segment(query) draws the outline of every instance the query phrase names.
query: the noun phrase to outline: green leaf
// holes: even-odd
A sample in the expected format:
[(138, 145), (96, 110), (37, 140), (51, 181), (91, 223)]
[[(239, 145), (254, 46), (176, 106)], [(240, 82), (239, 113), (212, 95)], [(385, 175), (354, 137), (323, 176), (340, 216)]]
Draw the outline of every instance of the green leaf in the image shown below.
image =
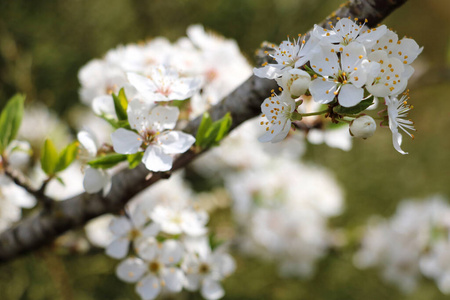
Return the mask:
[(205, 148), (213, 146), (218, 144), (218, 143), (226, 134), (231, 126), (232, 121), (231, 116), (228, 112), (224, 117), (219, 120), (214, 122), (208, 129), (205, 134), (204, 137), (203, 141), (200, 143), (200, 147)]
[(111, 154), (100, 157), (90, 161), (88, 164), (89, 165), (94, 168), (107, 169), (112, 167), (123, 161), (127, 160), (127, 155), (114, 153), (115, 154)]
[(138, 153), (132, 154), (127, 156), (127, 159), (129, 163), (129, 168), (132, 169), (133, 169), (139, 165), (142, 160), (143, 154), (145, 153), (141, 152), (136, 152)]
[(67, 168), (76, 158), (78, 151), (78, 142), (76, 141), (65, 147), (60, 154), (58, 162), (55, 169), (55, 172), (59, 172)]
[(126, 120), (128, 119), (127, 112), (128, 102), (123, 88), (119, 91), (119, 95), (112, 94), (113, 97), (115, 110), (119, 121)]
[(196, 138), (196, 145), (201, 147), (206, 133), (211, 126), (212, 124), (212, 120), (208, 112), (205, 112), (203, 115), (201, 122), (197, 131)]
[(344, 107), (340, 106), (340, 105), (333, 108), (333, 111), (338, 114), (348, 115), (352, 115), (357, 114), (363, 111), (373, 104), (373, 97), (369, 97), (371, 98), (362, 101), (358, 104), (352, 107)]
[(130, 129), (131, 131), (131, 128), (129, 124), (128, 120), (121, 120), (119, 121), (112, 118), (110, 118), (104, 115), (99, 116), (104, 119), (106, 121), (113, 127), (116, 129), (121, 128)]
[(216, 136), (215, 141), (217, 143), (219, 142), (225, 137), (229, 130), (232, 124), (232, 121), (231, 114), (228, 112), (221, 120), (217, 121), (219, 124), (220, 125), (219, 130)]
[(42, 150), (41, 159), (41, 166), (43, 170), (46, 174), (50, 176), (54, 175), (57, 163), (58, 163), (58, 153), (53, 143), (50, 139), (46, 139), (44, 143), (44, 146)]
[(58, 176), (55, 177), (57, 181), (61, 183), (62, 186), (63, 184), (64, 188), (66, 186), (62, 178)]
[(12, 140), (14, 140), (20, 127), (23, 115), (24, 107), (25, 96), (20, 94), (16, 94), (10, 99), (6, 105), (1, 113), (0, 118), (0, 153), (4, 153), (3, 152)]

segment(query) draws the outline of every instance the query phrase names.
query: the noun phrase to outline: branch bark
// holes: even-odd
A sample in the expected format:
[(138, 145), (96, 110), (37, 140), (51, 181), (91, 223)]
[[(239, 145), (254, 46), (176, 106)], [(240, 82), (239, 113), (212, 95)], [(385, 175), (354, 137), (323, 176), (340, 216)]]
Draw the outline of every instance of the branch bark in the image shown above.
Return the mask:
[[(60, 235), (70, 230), (83, 225), (91, 219), (106, 213), (118, 213), (132, 197), (161, 179), (167, 178), (168, 173), (154, 173), (150, 179), (146, 180), (149, 171), (142, 165), (132, 170), (125, 170), (114, 176), (111, 192), (104, 198), (99, 194), (88, 194), (84, 193), (61, 202), (54, 202), (51, 208), (40, 211), (24, 219), (13, 227), (0, 234), (0, 262), (4, 262), (31, 251), (51, 242)], [(208, 111), (215, 121), (223, 116), (229, 111), (233, 121), (231, 129), (235, 128), (245, 121), (260, 114), (260, 106), (263, 100), (269, 95), (271, 90), (278, 88), (275, 80), (269, 80), (252, 76), (227, 97)], [(373, 27), (408, 0), (351, 0), (343, 5), (327, 17), (320, 25), (324, 27), (329, 27), (329, 22), (335, 24), (338, 18), (350, 17), (362, 20), (367, 19), (366, 25)], [(177, 158), (174, 162), (172, 171), (183, 168), (200, 154), (190, 150)], [(186, 133), (196, 134), (201, 118), (197, 118), (189, 123), (185, 128)]]

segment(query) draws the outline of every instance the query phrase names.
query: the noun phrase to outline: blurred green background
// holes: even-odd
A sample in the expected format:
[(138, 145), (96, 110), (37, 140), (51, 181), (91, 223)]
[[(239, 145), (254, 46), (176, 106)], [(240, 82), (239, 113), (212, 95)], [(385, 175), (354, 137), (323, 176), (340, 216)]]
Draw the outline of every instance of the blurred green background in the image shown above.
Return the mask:
[[(227, 37), (236, 39), (247, 58), (252, 61), (255, 50), (264, 39), (278, 43), (287, 36), (305, 32), (344, 2), (333, 0), (155, 0), (115, 0), (55, 0), (51, 1), (1, 0), (0, 5), (0, 107), (16, 92), (27, 93), (28, 102), (39, 101), (54, 109), (63, 117), (78, 100), (78, 69), (92, 59), (101, 56), (108, 50), (119, 45), (164, 35), (173, 41), (184, 35), (187, 25), (198, 23)], [(438, 193), (450, 196), (450, 105), (448, 93), (450, 86), (450, 1), (436, 0), (410, 0), (383, 22), (398, 32), (399, 36), (407, 35), (415, 39), (425, 50), (414, 64), (416, 73), (409, 86), (411, 102), (416, 107), (410, 116), (415, 122), (418, 130), (415, 141), (405, 139), (404, 148), (411, 153), (404, 157), (393, 149), (389, 129), (379, 129), (375, 136), (365, 141), (357, 140), (350, 152), (319, 146), (309, 146), (306, 158), (332, 169), (346, 192), (346, 212), (332, 221), (333, 225), (344, 227), (350, 232), (357, 232), (371, 214), (392, 215), (398, 202), (405, 198), (416, 198)], [(396, 288), (383, 284), (376, 270), (360, 271), (353, 267), (350, 252), (335, 252), (320, 262), (315, 276), (310, 280), (279, 279), (274, 265), (237, 256), (238, 271), (225, 281), (226, 299), (445, 299), (433, 282), (424, 280), (417, 291), (410, 295), (402, 295)], [(113, 274), (117, 262), (108, 258), (100, 251), (85, 255), (57, 255), (45, 249), (0, 266), (0, 300), (33, 299), (78, 299), (82, 300), (105, 299), (137, 299), (132, 286), (119, 281)], [(229, 220), (227, 211), (219, 212), (213, 227), (224, 226)], [(186, 298), (197, 299), (197, 295), (184, 294)]]

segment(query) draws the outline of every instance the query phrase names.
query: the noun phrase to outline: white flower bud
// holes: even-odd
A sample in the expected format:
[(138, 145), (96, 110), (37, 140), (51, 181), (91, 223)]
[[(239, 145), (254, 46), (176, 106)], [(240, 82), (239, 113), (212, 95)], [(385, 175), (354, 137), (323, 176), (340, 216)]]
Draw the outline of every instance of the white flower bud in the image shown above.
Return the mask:
[(282, 86), (282, 88), (289, 91), (292, 95), (297, 97), (303, 95), (309, 87), (311, 80), (311, 76), (306, 72), (302, 70), (298, 69), (292, 69), (283, 74), (281, 80), (282, 81), (277, 83)]
[(350, 125), (349, 131), (352, 136), (365, 139), (372, 136), (374, 133), (376, 129), (376, 124), (373, 118), (369, 116), (365, 115), (364, 115), (352, 121)]

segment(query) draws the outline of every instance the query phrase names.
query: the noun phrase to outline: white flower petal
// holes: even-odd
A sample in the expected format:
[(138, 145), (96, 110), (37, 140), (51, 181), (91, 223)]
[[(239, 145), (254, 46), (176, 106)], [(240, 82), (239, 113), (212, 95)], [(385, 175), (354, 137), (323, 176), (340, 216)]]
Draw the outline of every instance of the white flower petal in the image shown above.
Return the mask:
[[(179, 110), (177, 107), (163, 106), (157, 106), (151, 110), (150, 115), (152, 124), (156, 129), (161, 131), (165, 129), (173, 129), (175, 126), (178, 119), (179, 114)], [(158, 125), (154, 125), (156, 122)]]
[(183, 286), (184, 278), (184, 274), (181, 269), (173, 267), (169, 267), (171, 268), (165, 268), (162, 273), (162, 278), (165, 282), (165, 286), (169, 291), (174, 292), (179, 292), (182, 290)]
[(321, 51), (313, 55), (310, 62), (311, 66), (314, 70), (314, 71), (323, 76), (332, 76), (338, 73), (339, 69), (340, 69), (336, 52), (331, 52), (331, 48), (324, 46)]
[(261, 78), (275, 79), (276, 78), (281, 77), (283, 73), (283, 69), (282, 71), (281, 68), (278, 68), (270, 64), (260, 68), (254, 68), (253, 71), (255, 75)]
[(156, 172), (161, 171), (167, 171), (172, 168), (173, 158), (169, 155), (165, 154), (160, 146), (148, 146), (144, 154), (142, 161), (145, 165), (148, 170)]
[(353, 72), (355, 67), (358, 67), (362, 62), (362, 61), (366, 59), (366, 52), (365, 48), (362, 44), (356, 43), (350, 43), (349, 45), (345, 47), (343, 51), (341, 56), (341, 60), (342, 70), (346, 72)]
[(159, 245), (155, 238), (151, 237), (147, 237), (145, 238), (141, 238), (137, 239), (134, 245), (136, 251), (142, 259), (146, 260), (147, 261), (151, 261), (155, 258), (159, 251)]
[(354, 85), (350, 84), (346, 84), (342, 86), (340, 91), (338, 97), (339, 104), (345, 107), (351, 107), (356, 105), (361, 102), (364, 95), (364, 89), (362, 88), (355, 87)]
[(201, 295), (206, 299), (210, 300), (214, 300), (222, 298), (225, 294), (225, 292), (220, 283), (211, 279), (207, 278), (203, 280), (203, 282), (201, 290)]
[(139, 98), (135, 98), (129, 102), (127, 110), (128, 118), (131, 128), (136, 130), (140, 132), (150, 128), (151, 126), (150, 113), (154, 105), (150, 104), (144, 101)]
[(92, 109), (95, 114), (100, 115), (105, 115), (110, 118), (117, 119), (114, 103), (113, 99), (111, 95), (104, 95), (94, 98), (94, 99), (92, 103)]
[(109, 177), (105, 171), (89, 167), (88, 166), (85, 170), (85, 175), (83, 181), (83, 186), (86, 192), (91, 194), (99, 192), (101, 190), (110, 182)]
[(139, 135), (132, 131), (120, 128), (115, 131), (115, 132), (111, 134), (111, 137), (114, 149), (115, 152), (123, 154), (133, 154), (138, 152), (139, 148), (142, 143), (141, 137)]
[(91, 157), (95, 157), (97, 154), (97, 142), (95, 136), (90, 133), (91, 132), (85, 131), (84, 130), (79, 132), (78, 131), (77, 138), (80, 143), (87, 151)]
[(151, 274), (150, 274), (146, 276), (136, 285), (136, 292), (140, 295), (143, 300), (149, 300), (154, 299), (159, 295), (161, 288), (159, 281), (159, 279), (155, 276)]
[(119, 216), (121, 217), (115, 217), (111, 222), (109, 226), (110, 231), (116, 236), (123, 236), (127, 234), (133, 228), (131, 223), (129, 219), (128, 218), (124, 216)]
[(233, 273), (236, 269), (236, 265), (235, 261), (232, 256), (227, 253), (220, 253), (216, 254), (215, 252), (214, 256), (214, 260), (215, 262), (219, 267), (220, 272), (222, 276), (228, 276)]
[(128, 238), (123, 237), (119, 237), (110, 244), (106, 249), (106, 254), (111, 257), (118, 259), (124, 258), (127, 254), (128, 253), (129, 245), (130, 242)]
[(139, 75), (135, 73), (127, 73), (127, 77), (132, 86), (134, 86), (138, 92), (147, 94), (152, 93), (154, 93), (157, 89), (157, 87), (153, 81), (148, 78), (144, 76)]
[(333, 100), (335, 96), (334, 93), (336, 90), (336, 85), (333, 81), (329, 80), (323, 80), (323, 78), (318, 78), (311, 82), (310, 89), (311, 95), (312, 95), (315, 102), (323, 104), (327, 104)]
[(167, 240), (163, 242), (160, 257), (162, 262), (167, 265), (172, 265), (177, 263), (180, 261), (184, 251), (182, 246), (181, 243), (175, 240)]
[(155, 223), (151, 223), (142, 230), (142, 235), (146, 237), (154, 237), (160, 232), (161, 228), (159, 224)]
[(123, 281), (130, 283), (133, 283), (138, 281), (143, 275), (147, 270), (147, 266), (146, 265), (141, 259), (135, 258), (127, 258), (118, 265), (116, 269), (116, 273), (117, 277)]
[(180, 131), (166, 131), (159, 136), (158, 139), (165, 153), (170, 154), (176, 154), (185, 152), (195, 143), (195, 139), (192, 135), (184, 133)]

